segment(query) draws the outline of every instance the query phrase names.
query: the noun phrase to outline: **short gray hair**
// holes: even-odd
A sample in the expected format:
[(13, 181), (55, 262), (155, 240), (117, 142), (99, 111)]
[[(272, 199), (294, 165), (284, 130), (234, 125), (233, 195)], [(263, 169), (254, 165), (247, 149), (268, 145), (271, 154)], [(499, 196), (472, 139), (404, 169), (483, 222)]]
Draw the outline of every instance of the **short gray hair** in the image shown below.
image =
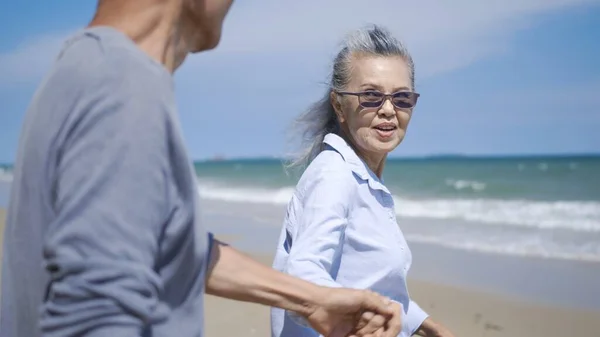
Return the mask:
[(334, 109), (330, 101), (330, 95), (332, 91), (343, 91), (350, 80), (352, 55), (361, 54), (380, 56), (398, 56), (404, 59), (408, 65), (412, 89), (414, 90), (414, 63), (410, 54), (402, 42), (393, 37), (387, 30), (377, 25), (364, 28), (349, 33), (342, 43), (342, 47), (333, 62), (333, 70), (328, 88), (323, 98), (311, 105), (309, 109), (295, 120), (294, 127), (300, 130), (302, 148), (298, 156), (291, 160), (287, 166), (289, 168), (305, 168), (323, 149), (322, 143), (326, 134), (331, 133), (339, 134), (340, 126)]

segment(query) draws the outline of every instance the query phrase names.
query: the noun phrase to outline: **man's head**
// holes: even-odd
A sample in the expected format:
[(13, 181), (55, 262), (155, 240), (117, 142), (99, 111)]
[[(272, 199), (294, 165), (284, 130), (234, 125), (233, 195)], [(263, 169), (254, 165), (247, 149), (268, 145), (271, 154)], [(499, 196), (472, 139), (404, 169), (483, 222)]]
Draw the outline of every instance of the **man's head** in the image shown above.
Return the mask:
[(220, 41), (224, 19), (234, 0), (99, 0), (97, 11), (89, 26), (110, 26), (122, 32), (131, 38), (141, 49), (173, 71), (182, 63), (188, 53), (194, 53), (215, 48)]

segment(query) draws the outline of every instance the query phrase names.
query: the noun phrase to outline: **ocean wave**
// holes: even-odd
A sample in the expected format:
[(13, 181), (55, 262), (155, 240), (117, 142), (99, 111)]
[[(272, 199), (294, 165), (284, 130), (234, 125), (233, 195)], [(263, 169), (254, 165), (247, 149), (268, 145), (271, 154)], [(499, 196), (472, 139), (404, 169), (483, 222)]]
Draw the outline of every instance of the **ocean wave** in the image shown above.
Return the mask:
[(556, 201), (552, 202), (523, 200), (473, 199), (439, 199), (417, 200), (395, 197), (396, 211), (397, 215), (404, 217), (411, 217), (443, 219), (458, 219), (483, 223), (498, 224), (532, 227), (543, 229), (560, 228), (581, 231), (600, 232), (600, 203), (589, 201)]
[(466, 189), (471, 190), (476, 192), (485, 190), (486, 186), (486, 184), (482, 182), (466, 180), (446, 179), (445, 181), (446, 185), (460, 191)]
[(510, 241), (496, 242), (479, 238), (471, 240), (465, 240), (464, 235), (459, 239), (449, 239), (443, 236), (433, 236), (418, 234), (410, 234), (405, 236), (408, 242), (423, 243), (436, 245), (451, 248), (469, 251), (528, 257), (536, 257), (558, 259), (600, 262), (600, 251), (591, 249), (569, 249), (553, 247), (549, 247), (547, 243), (531, 238), (522, 240), (516, 239)]
[[(557, 201), (553, 202), (524, 200), (476, 199), (411, 199), (394, 196), (396, 213), (399, 217), (412, 218), (452, 219), (471, 221), (486, 224), (508, 225), (544, 229), (564, 229), (587, 232), (600, 232), (600, 202), (586, 201)], [(287, 204), (294, 191), (294, 187), (271, 188), (233, 188), (201, 183), (199, 187), (199, 192), (202, 198), (229, 202), (262, 203), (281, 205)]]
[(217, 187), (211, 186), (208, 184), (199, 184), (198, 189), (202, 198), (232, 202), (261, 203), (276, 204), (280, 204), (284, 205), (288, 203), (291, 198), (294, 191), (294, 187), (287, 187), (275, 189), (257, 188), (239, 188)]
[(13, 179), (13, 175), (11, 170), (0, 167), (0, 182), (11, 182)]

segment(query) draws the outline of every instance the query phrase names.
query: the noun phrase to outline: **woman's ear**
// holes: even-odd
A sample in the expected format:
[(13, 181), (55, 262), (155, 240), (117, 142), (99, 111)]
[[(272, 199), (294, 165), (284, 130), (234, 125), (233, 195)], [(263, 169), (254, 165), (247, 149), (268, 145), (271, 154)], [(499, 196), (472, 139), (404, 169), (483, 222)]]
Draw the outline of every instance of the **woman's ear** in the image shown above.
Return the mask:
[(343, 113), (341, 100), (341, 96), (332, 91), (330, 94), (330, 103), (332, 106), (335, 112), (337, 117), (340, 124), (344, 122), (345, 118)]

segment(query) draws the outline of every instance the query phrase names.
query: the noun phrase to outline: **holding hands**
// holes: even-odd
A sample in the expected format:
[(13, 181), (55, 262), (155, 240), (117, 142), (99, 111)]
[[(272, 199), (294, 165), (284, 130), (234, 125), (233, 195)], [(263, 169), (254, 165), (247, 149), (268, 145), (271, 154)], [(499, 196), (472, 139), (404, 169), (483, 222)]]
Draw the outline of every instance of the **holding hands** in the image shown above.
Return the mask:
[(395, 337), (401, 332), (401, 312), (398, 304), (372, 291), (340, 288), (329, 288), (323, 287), (323, 294), (317, 299), (316, 304), (305, 318), (316, 331), (327, 337)]

